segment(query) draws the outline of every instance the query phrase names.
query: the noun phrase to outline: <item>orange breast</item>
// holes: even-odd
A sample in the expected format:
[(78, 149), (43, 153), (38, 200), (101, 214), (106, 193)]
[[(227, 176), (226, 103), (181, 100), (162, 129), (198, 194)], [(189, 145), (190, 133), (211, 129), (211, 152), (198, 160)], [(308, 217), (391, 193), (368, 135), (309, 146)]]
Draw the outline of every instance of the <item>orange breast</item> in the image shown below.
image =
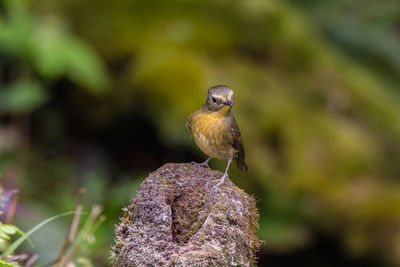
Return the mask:
[(191, 132), (195, 142), (202, 151), (209, 156), (213, 158), (226, 159), (235, 157), (236, 150), (232, 147), (231, 143), (232, 139), (231, 132), (231, 124), (232, 122), (230, 117), (221, 116), (221, 114), (216, 113), (208, 113), (200, 111), (197, 111), (190, 116), (188, 122), (190, 125)]

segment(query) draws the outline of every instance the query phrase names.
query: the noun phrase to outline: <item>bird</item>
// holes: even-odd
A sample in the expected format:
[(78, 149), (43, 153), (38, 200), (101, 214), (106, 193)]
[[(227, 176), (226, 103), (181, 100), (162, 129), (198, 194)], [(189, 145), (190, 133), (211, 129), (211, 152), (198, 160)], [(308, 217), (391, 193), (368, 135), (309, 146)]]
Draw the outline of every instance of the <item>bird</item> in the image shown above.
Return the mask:
[(217, 85), (208, 89), (206, 102), (196, 111), (189, 115), (186, 124), (195, 142), (202, 152), (208, 156), (207, 160), (199, 165), (208, 167), (208, 163), (211, 158), (222, 159), (228, 160), (225, 172), (218, 182), (213, 188), (217, 188), (224, 183), (225, 178), (228, 176), (228, 170), (231, 163), (235, 158), (238, 168), (242, 171), (249, 171), (245, 159), (245, 154), (243, 142), (240, 131), (234, 116), (231, 110), (234, 102), (232, 89), (225, 85)]

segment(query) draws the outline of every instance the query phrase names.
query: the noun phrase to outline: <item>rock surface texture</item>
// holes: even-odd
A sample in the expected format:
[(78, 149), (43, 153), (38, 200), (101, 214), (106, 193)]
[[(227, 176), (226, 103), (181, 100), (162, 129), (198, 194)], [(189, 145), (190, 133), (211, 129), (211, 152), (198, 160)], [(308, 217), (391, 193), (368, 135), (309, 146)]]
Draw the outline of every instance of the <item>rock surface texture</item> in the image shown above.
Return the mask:
[(150, 174), (143, 182), (137, 195), (124, 210), (125, 214), (115, 231), (116, 237), (112, 255), (115, 267), (144, 266), (256, 266), (255, 252), (259, 247), (260, 243), (254, 233), (258, 226), (258, 215), (255, 204), (255, 200), (237, 187), (228, 178), (219, 189), (211, 190), (221, 176), (221, 172), (187, 163), (179, 164), (169, 163)]

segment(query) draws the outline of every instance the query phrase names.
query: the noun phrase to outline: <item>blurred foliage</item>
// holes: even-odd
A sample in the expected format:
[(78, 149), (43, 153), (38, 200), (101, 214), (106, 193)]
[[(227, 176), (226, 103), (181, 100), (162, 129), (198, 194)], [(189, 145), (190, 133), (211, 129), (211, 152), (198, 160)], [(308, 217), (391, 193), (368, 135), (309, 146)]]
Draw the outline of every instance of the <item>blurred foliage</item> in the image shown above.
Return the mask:
[[(46, 17), (39, 18), (30, 14), (24, 0), (7, 0), (1, 2), (4, 7), (3, 16), (0, 17), (0, 68), (6, 78), (1, 81), (2, 90), (0, 96), (0, 106), (3, 111), (15, 113), (27, 113), (42, 105), (47, 99), (49, 94), (46, 90), (46, 82), (65, 76), (74, 82), (96, 92), (106, 87), (107, 77), (105, 71), (102, 67), (101, 60), (88, 45), (72, 36), (68, 32), (56, 18)], [(11, 68), (9, 75), (4, 69)]]
[[(56, 259), (54, 255), (51, 262), (45, 265), (58, 267), (75, 265), (78, 263), (83, 266), (94, 266), (89, 258), (85, 257), (88, 249), (88, 245), (95, 242), (94, 233), (105, 220), (105, 215), (102, 214), (103, 208), (98, 205), (93, 205), (88, 216), (82, 224), (80, 224), (81, 217), (86, 212), (82, 212), (82, 206), (81, 202), (85, 189), (81, 188), (78, 192), (74, 211), (65, 212), (61, 214), (55, 215), (42, 221), (34, 226), (25, 233), (20, 230), (17, 226), (10, 224), (0, 222), (0, 266), (33, 266), (35, 262), (40, 256), (37, 254), (30, 255), (26, 252), (18, 254), (14, 252), (27, 240), (31, 248), (35, 247), (29, 238), (40, 229), (45, 227), (50, 223), (58, 218), (73, 215), (65, 239)], [(16, 204), (18, 199), (14, 196), (16, 190), (5, 190), (0, 187), (0, 200), (1, 214), (6, 216), (6, 221), (12, 221), (16, 206), (10, 203)], [(20, 235), (18, 239), (12, 240), (11, 236)]]
[[(268, 253), (289, 253), (312, 246), (321, 232), (338, 241), (347, 258), (377, 258), (380, 264), (400, 265), (400, 188), (398, 179), (400, 175), (399, 58), (399, 13), (396, 1), (324, 1), (304, 0), (280, 1), (260, 0), (222, 1), (140, 0), (131, 1), (41, 0), (37, 1), (2, 1), (0, 20), (0, 110), (4, 123), (0, 125), (0, 169), (5, 174), (4, 183), (19, 184), (28, 211), (21, 213), (22, 222), (29, 223), (33, 214), (52, 215), (71, 206), (74, 189), (85, 184), (88, 189), (87, 203), (102, 202), (109, 219), (99, 231), (97, 242), (93, 244), (94, 259), (98, 266), (104, 262), (113, 238), (112, 229), (121, 209), (135, 193), (144, 175), (165, 162), (201, 160), (205, 158), (194, 145), (185, 127), (186, 117), (204, 102), (207, 88), (216, 84), (229, 84), (235, 91), (234, 112), (243, 135), (250, 173), (239, 173), (235, 167), (230, 169), (230, 175), (236, 184), (257, 196), (260, 213), (260, 237), (266, 241)], [(60, 242), (44, 249), (50, 259), (58, 250)], [(64, 224), (48, 230), (48, 234), (58, 237)], [(213, 160), (210, 165), (222, 170), (226, 162)], [(310, 259), (306, 266), (317, 266)], [(317, 248), (313, 257), (318, 258)]]
[(25, 234), (17, 227), (13, 225), (0, 223), (0, 249), (3, 251), (7, 242), (11, 239), (11, 236), (16, 234), (21, 235)]
[(359, 62), (369, 67), (375, 74), (380, 76), (386, 84), (395, 90), (399, 90), (400, 76), (400, 55), (398, 52), (400, 48), (399, 25), (400, 10), (398, 7), (398, 2), (394, 0), (374, 1), (348, 1), (344, 0), (334, 1), (292, 0), (291, 2), (295, 4), (301, 8), (317, 22), (318, 27), (325, 35), (330, 40), (343, 50), (346, 54)]

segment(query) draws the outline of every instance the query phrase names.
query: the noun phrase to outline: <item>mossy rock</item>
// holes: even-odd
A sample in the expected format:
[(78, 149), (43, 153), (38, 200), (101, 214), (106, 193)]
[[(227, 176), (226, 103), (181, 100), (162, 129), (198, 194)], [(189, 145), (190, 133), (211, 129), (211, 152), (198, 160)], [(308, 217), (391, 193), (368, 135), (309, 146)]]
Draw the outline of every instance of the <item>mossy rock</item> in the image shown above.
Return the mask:
[(114, 266), (252, 266), (256, 265), (255, 253), (260, 246), (260, 242), (254, 233), (258, 226), (258, 215), (254, 199), (237, 187), (228, 178), (219, 189), (211, 189), (222, 175), (221, 172), (189, 164), (178, 164), (168, 163), (149, 175), (142, 184), (138, 193), (129, 206), (124, 209), (125, 214), (120, 223), (116, 228), (116, 243), (113, 248), (113, 253)]

